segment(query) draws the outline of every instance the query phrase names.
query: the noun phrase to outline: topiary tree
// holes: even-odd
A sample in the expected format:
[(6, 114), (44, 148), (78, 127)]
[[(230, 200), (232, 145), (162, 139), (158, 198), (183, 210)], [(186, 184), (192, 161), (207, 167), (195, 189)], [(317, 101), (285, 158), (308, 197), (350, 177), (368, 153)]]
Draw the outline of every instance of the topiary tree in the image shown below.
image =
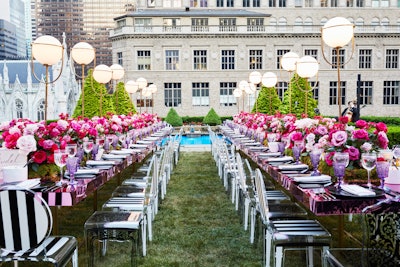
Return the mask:
[(207, 124), (211, 126), (213, 126), (218, 125), (222, 123), (220, 116), (217, 114), (213, 108), (211, 108), (209, 112), (207, 114), (203, 119), (203, 124)]
[(318, 102), (313, 98), (312, 89), (307, 79), (301, 77), (296, 74), (294, 74), (290, 82), (288, 90), (284, 93), (284, 99), (281, 106), (279, 108), (280, 112), (285, 114), (289, 113), (296, 114), (299, 118), (303, 114), (305, 114), (305, 110), (307, 105), (307, 117), (315, 117), (315, 109), (318, 105)]
[(257, 99), (255, 105), (253, 106), (252, 113), (258, 112), (268, 114), (275, 114), (282, 104), (280, 100), (275, 87), (267, 88), (269, 87), (262, 86), (262, 87), (259, 94)]
[(116, 90), (113, 95), (113, 102), (116, 112), (116, 114), (124, 114), (126, 115), (132, 113), (136, 113), (136, 111), (129, 96), (129, 95), (125, 89), (125, 86), (123, 82), (118, 82)]
[(184, 125), (183, 124), (182, 118), (180, 117), (174, 108), (171, 108), (168, 113), (165, 119), (165, 121), (175, 127), (180, 126)]
[[(104, 115), (108, 113), (115, 113), (113, 102), (112, 98), (110, 96), (107, 92), (105, 85), (98, 83), (92, 76), (92, 71), (89, 72), (84, 82), (84, 117), (90, 118), (96, 116)], [(82, 116), (82, 94), (81, 94), (72, 116), (76, 118), (77, 117)], [(102, 99), (102, 105), (100, 109), (100, 99)]]

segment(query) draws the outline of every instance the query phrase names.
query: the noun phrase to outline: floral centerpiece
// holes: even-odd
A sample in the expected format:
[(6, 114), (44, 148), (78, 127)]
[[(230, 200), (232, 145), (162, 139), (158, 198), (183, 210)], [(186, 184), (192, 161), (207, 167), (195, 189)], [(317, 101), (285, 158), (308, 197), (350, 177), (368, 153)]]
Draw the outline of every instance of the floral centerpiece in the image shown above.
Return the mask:
[(56, 181), (59, 169), (54, 163), (54, 151), (58, 149), (63, 149), (67, 144), (72, 143), (82, 144), (84, 140), (95, 140), (97, 136), (101, 135), (110, 134), (121, 135), (129, 131), (139, 130), (161, 121), (159, 117), (153, 114), (143, 113), (130, 116), (126, 115), (118, 115), (108, 114), (104, 117), (82, 118), (71, 118), (66, 114), (60, 114), (58, 120), (46, 124), (44, 121), (38, 122), (32, 121), (28, 119), (14, 119), (8, 122), (4, 122), (0, 124), (0, 146), (9, 149), (18, 149), (27, 154), (29, 165), (29, 177), (45, 177)]

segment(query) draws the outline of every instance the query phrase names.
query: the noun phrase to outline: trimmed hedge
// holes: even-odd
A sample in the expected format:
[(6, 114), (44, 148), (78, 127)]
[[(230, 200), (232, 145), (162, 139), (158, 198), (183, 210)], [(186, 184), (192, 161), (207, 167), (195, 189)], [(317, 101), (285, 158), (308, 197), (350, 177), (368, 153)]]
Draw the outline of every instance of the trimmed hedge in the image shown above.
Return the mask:
[(218, 114), (217, 114), (213, 108), (211, 108), (207, 115), (204, 117), (203, 122), (205, 124), (207, 124), (211, 126), (220, 125), (222, 123), (221, 119)]

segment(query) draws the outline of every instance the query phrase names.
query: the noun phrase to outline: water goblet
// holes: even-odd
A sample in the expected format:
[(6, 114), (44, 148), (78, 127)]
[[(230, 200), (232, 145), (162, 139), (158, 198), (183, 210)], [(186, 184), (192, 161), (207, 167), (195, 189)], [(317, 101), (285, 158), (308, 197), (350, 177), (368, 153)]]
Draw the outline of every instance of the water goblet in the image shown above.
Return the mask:
[(385, 177), (386, 179), (389, 175), (390, 162), (388, 161), (377, 161), (376, 164), (376, 169), (377, 175), (380, 180), (380, 188), (383, 189), (384, 189)]
[(302, 152), (304, 148), (304, 141), (300, 140), (302, 141), (295, 141), (292, 149), (294, 158), (295, 158), (296, 163), (294, 164), (300, 164), (300, 157)]
[(99, 137), (97, 138), (96, 139), (96, 144), (97, 144), (99, 149), (102, 149), (104, 147), (105, 139), (104, 137)]
[(376, 153), (372, 152), (368, 152), (370, 153), (362, 153), (361, 158), (362, 167), (367, 170), (368, 179), (367, 181), (367, 185), (370, 189), (372, 186), (370, 178), (370, 174), (371, 170), (375, 168), (376, 164), (377, 157)]
[(66, 149), (67, 152), (69, 157), (75, 157), (77, 153), (78, 148), (77, 145), (78, 144), (67, 144), (65, 149)]
[(345, 172), (346, 168), (349, 163), (349, 154), (346, 152), (335, 152), (335, 153), (333, 157), (333, 162), (334, 174), (337, 178), (337, 190), (340, 191), (341, 189), (341, 185), (342, 185), (345, 174)]
[(70, 184), (72, 185), (78, 183), (74, 180), (75, 176), (76, 171), (77, 173), (78, 167), (78, 161), (79, 161), (78, 157), (69, 157), (66, 162), (66, 166), (69, 174)]
[(281, 154), (282, 157), (285, 153), (285, 145), (286, 147), (285, 143), (281, 142), (278, 142), (278, 149)]
[(94, 144), (91, 152), (92, 155), (92, 159), (95, 160), (96, 160), (96, 156), (98, 152), (99, 148), (99, 145), (98, 144)]
[(318, 169), (318, 168), (322, 153), (322, 150), (320, 149), (313, 149), (310, 153), (310, 157), (313, 168), (313, 173), (312, 171), (311, 176), (317, 176), (321, 175), (321, 174)]
[(83, 144), (83, 149), (84, 151), (87, 155), (87, 159), (89, 159), (90, 152), (94, 149), (93, 148), (94, 145), (93, 141), (89, 140), (90, 141), (84, 141)]
[(68, 157), (66, 150), (59, 149), (54, 151), (54, 161), (56, 165), (60, 168), (60, 180), (57, 184), (57, 185), (61, 185), (63, 182), (63, 169), (65, 165), (66, 167), (66, 161)]

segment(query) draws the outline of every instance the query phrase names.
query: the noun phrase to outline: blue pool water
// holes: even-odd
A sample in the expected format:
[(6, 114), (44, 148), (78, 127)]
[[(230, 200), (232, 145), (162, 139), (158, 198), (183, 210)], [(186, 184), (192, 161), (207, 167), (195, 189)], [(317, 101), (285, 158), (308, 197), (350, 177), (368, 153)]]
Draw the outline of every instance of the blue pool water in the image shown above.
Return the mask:
[(210, 145), (211, 143), (209, 135), (205, 135), (193, 136), (194, 137), (190, 136), (183, 135), (180, 144), (183, 145)]

